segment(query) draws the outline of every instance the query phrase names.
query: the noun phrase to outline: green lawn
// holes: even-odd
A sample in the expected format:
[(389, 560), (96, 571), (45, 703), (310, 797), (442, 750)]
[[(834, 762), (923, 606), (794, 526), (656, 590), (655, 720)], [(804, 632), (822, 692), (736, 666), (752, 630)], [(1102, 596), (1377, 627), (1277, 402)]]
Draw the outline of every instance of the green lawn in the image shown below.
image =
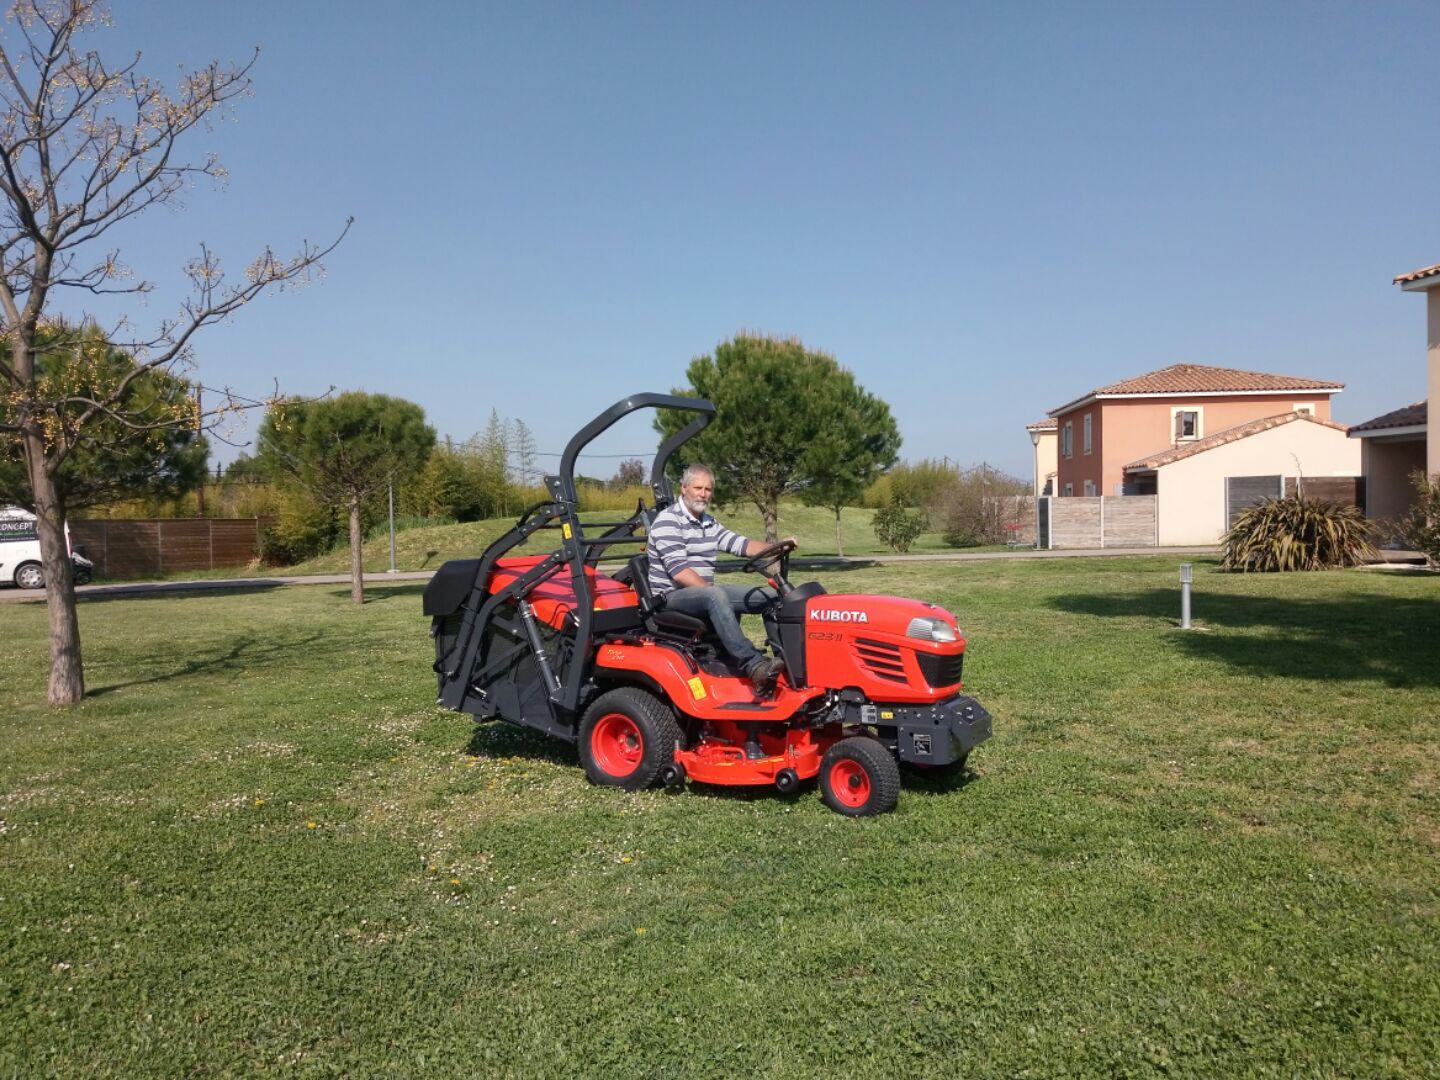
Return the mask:
[(889, 591), (933, 599), (955, 609), (971, 639), (966, 685), (995, 714), (996, 737), (977, 751), (966, 783), (908, 787), (895, 814), (853, 822), (825, 810), (811, 785), (796, 799), (703, 792), (626, 794), (587, 785), (569, 747), (437, 710), (418, 587), (376, 584), (359, 610), (343, 586), (86, 601), (80, 605), (91, 698), (68, 712), (43, 708), (45, 608), (26, 604), (0, 608), (0, 1076), (767, 1076), (1433, 1076), (1440, 1056), (1440, 577), (1369, 571), (1237, 578), (1198, 564), (1194, 632), (1179, 631), (1175, 557), (889, 566), (829, 574), (830, 590)]

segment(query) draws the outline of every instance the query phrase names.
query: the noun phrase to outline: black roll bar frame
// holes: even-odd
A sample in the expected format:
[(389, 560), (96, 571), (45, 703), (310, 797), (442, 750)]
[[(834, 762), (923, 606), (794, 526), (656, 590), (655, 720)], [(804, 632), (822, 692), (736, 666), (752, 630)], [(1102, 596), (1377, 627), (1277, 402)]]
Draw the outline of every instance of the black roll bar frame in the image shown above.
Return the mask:
[[(620, 400), (594, 418), (569, 440), (561, 458), (558, 476), (545, 477), (551, 499), (528, 508), (513, 528), (490, 545), (478, 562), (458, 639), (443, 661), (436, 664), (444, 680), (439, 700), (450, 709), (463, 709), (470, 699), (476, 661), (485, 626), (501, 604), (520, 601), (533, 586), (559, 572), (562, 563), (570, 566), (571, 586), (577, 601), (571, 615), (575, 622), (574, 662), (547, 694), (551, 703), (573, 721), (590, 667), (580, 658), (588, 658), (591, 649), (594, 599), (586, 570), (608, 546), (633, 538), (635, 530), (647, 519), (643, 503), (627, 522), (619, 523), (599, 537), (585, 538), (579, 515), (574, 466), (583, 448), (624, 416), (643, 408), (674, 409), (700, 414), (658, 447), (649, 476), (657, 511), (673, 502), (673, 490), (665, 471), (676, 450), (710, 424), (716, 413), (715, 405), (704, 399), (657, 393), (639, 393)], [(484, 590), (499, 559), (539, 529), (558, 527), (563, 535), (560, 549), (491, 596)]]

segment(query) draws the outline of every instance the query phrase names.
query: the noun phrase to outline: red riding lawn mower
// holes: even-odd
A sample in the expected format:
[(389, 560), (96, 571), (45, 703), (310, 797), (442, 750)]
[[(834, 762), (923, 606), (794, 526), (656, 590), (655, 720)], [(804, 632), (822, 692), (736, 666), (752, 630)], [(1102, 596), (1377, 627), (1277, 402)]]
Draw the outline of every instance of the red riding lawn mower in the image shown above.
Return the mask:
[[(551, 498), (528, 509), (480, 558), (446, 562), (424, 590), (424, 613), (432, 618), (440, 704), (483, 720), (496, 718), (575, 743), (589, 779), (632, 791), (660, 784), (770, 785), (787, 794), (817, 775), (825, 803), (843, 815), (862, 816), (893, 810), (900, 791), (900, 762), (932, 772), (959, 772), (972, 748), (991, 735), (991, 715), (973, 698), (959, 694), (965, 643), (952, 614), (932, 604), (900, 597), (828, 593), (817, 581), (795, 585), (788, 580), (789, 544), (776, 544), (743, 565), (745, 570), (764, 570), (780, 597), (763, 616), (770, 647), (786, 664), (772, 691), (757, 694), (744, 674), (732, 668), (706, 622), (667, 609), (650, 594), (643, 551), (610, 576), (598, 571), (599, 560), (626, 545), (644, 545), (646, 525), (675, 497), (665, 467), (677, 449), (711, 422), (716, 410), (707, 400), (643, 393), (618, 402), (575, 435), (565, 449), (558, 476), (545, 478)], [(573, 470), (582, 448), (626, 414), (645, 408), (686, 410), (699, 415), (658, 449), (649, 478), (655, 501), (621, 522), (580, 522)], [(510, 555), (540, 529), (559, 532), (559, 546), (547, 555)]]

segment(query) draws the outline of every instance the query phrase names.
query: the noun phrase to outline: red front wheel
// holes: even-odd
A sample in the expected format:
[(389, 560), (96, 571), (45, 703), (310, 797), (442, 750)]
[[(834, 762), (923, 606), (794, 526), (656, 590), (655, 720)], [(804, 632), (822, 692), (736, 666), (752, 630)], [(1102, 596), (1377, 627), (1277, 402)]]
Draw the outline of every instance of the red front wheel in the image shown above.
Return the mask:
[(867, 816), (888, 812), (897, 805), (900, 788), (899, 770), (894, 758), (886, 748), (873, 738), (853, 735), (836, 743), (825, 753), (820, 770), (820, 785), (824, 802), (837, 812), (850, 816)]
[(672, 712), (652, 695), (635, 688), (622, 688), (600, 695), (586, 711), (578, 731), (578, 751), (587, 775), (593, 782), (634, 791), (652, 786), (665, 766), (671, 764), (680, 734)]

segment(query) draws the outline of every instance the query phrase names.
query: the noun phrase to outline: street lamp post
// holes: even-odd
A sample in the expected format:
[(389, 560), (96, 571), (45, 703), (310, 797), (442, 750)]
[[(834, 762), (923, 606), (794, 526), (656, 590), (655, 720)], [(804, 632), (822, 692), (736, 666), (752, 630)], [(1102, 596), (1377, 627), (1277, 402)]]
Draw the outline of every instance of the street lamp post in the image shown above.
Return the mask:
[(395, 527), (393, 478), (388, 485), (389, 546), (390, 562), (388, 573), (397, 573), (395, 542)]

